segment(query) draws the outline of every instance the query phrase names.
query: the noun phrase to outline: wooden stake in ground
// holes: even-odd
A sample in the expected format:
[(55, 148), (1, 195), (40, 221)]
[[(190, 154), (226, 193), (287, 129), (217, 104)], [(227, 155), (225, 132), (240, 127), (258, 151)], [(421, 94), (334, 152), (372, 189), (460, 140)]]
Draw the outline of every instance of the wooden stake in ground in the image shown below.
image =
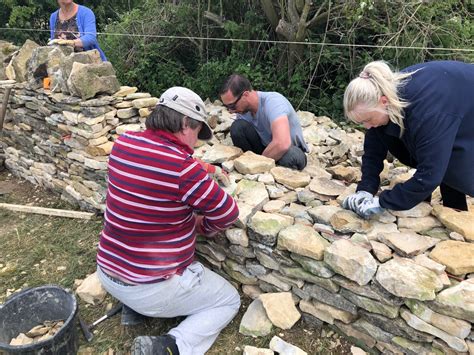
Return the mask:
[(39, 207), (34, 206), (18, 205), (12, 204), (0, 203), (0, 207), (8, 210), (29, 213), (43, 214), (44, 215), (55, 216), (71, 218), (85, 219), (90, 220), (94, 215), (94, 213), (77, 211), (56, 209)]
[(5, 90), (4, 94), (3, 103), (0, 109), (0, 131), (4, 130), (3, 129), (3, 125), (4, 119), (6, 112), (10, 93), (12, 89), (11, 87), (7, 87)]

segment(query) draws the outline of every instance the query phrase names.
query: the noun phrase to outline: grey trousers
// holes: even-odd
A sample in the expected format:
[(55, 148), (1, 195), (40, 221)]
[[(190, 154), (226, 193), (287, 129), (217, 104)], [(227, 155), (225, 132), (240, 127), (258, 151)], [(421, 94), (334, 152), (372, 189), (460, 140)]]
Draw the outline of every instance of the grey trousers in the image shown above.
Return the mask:
[(109, 278), (98, 268), (98, 276), (104, 288), (113, 296), (137, 312), (150, 317), (171, 318), (179, 316), (188, 316), (176, 327), (167, 332), (176, 338), (177, 345), (181, 355), (203, 355), (212, 345), (220, 332), (236, 315), (240, 306), (240, 297), (237, 291), (230, 283), (220, 276), (206, 268), (200, 262), (193, 262), (184, 272), (181, 276), (177, 275), (163, 282), (133, 286), (127, 286), (119, 285)]

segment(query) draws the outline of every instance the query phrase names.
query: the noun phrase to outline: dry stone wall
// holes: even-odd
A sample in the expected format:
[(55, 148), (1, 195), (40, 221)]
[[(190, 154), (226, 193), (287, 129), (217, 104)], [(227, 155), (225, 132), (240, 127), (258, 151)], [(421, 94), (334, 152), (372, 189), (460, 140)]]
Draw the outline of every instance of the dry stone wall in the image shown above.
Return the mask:
[[(218, 103), (207, 105), (215, 135), (212, 141), (199, 145), (194, 155), (209, 163), (218, 164), (228, 171), (232, 182), (226, 189), (237, 201), (240, 212), (239, 219), (231, 229), (211, 239), (199, 237), (196, 246), (199, 257), (213, 269), (228, 279), (257, 302), (250, 307), (241, 324), (241, 333), (258, 336), (268, 334), (273, 325), (288, 329), (300, 318), (312, 325), (328, 324), (374, 353), (441, 354), (473, 354), (474, 334), (471, 327), (474, 322), (474, 211), (466, 212), (458, 212), (439, 205), (439, 192), (435, 191), (431, 204), (423, 203), (408, 211), (388, 211), (372, 220), (362, 220), (355, 214), (339, 207), (344, 197), (354, 192), (360, 176), (363, 132), (340, 128), (327, 117), (318, 117), (308, 112), (298, 112), (305, 137), (311, 149), (308, 166), (301, 172), (276, 166), (273, 160), (233, 147), (228, 133), (234, 118)], [(12, 173), (58, 193), (66, 200), (89, 210), (103, 210), (106, 188), (107, 159), (116, 137), (127, 130), (141, 130), (157, 99), (146, 93), (138, 93), (136, 88), (117, 86), (109, 66), (100, 74), (94, 59), (75, 64), (73, 54), (64, 55), (68, 63), (57, 76), (60, 83), (54, 92), (38, 86), (36, 78), (20, 82), (12, 80), (0, 81), (0, 101), (7, 87), (13, 87), (1, 140), (5, 165)], [(382, 189), (410, 178), (413, 171), (395, 162), (387, 162), (381, 175)], [(58, 89), (72, 81), (73, 72), (84, 78), (89, 68), (93, 75), (108, 77), (93, 90), (78, 84), (66, 94)], [(68, 69), (70, 77), (60, 79)]]

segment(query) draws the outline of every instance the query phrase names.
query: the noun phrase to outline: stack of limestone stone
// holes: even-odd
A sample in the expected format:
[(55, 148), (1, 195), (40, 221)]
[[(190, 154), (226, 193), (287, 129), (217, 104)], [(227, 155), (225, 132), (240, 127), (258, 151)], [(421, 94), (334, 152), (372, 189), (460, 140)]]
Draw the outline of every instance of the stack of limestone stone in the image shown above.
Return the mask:
[[(110, 62), (101, 63), (97, 50), (75, 53), (68, 47), (42, 47), (28, 40), (13, 56), (5, 70), (7, 79), (0, 81), (0, 99), (3, 103), (3, 96), (7, 88), (12, 88), (11, 92), (1, 140), (5, 165), (11, 171), (29, 181), (59, 192), (64, 199), (90, 210), (103, 210), (106, 187), (107, 160), (116, 136), (128, 130), (142, 130), (145, 119), (159, 100), (146, 93), (138, 93), (136, 87), (120, 87)], [(50, 87), (45, 89), (42, 82), (45, 77), (50, 78)]]
[[(373, 220), (366, 221), (339, 206), (344, 197), (354, 192), (360, 177), (363, 133), (350, 128), (342, 129), (326, 117), (318, 117), (308, 112), (298, 112), (305, 138), (311, 148), (307, 167), (301, 172), (275, 166), (273, 160), (233, 147), (228, 133), (234, 118), (218, 102), (207, 105), (215, 136), (209, 143), (201, 143), (194, 155), (207, 162), (220, 165), (229, 172), (232, 183), (226, 190), (236, 198), (240, 211), (239, 219), (231, 229), (212, 239), (199, 238), (196, 248), (200, 257), (216, 271), (230, 280), (254, 301), (244, 317), (241, 327), (242, 333), (257, 336), (266, 334), (274, 327), (289, 329), (301, 318), (315, 327), (327, 323), (371, 351), (384, 353), (455, 354), (473, 353), (474, 334), (471, 329), (474, 319), (474, 210), (465, 213), (443, 208), (439, 203), (439, 191), (434, 192), (431, 204), (423, 203), (408, 211), (387, 211)], [(24, 81), (9, 80), (0, 82), (0, 100), (7, 86), (13, 87), (1, 140), (7, 168), (16, 175), (58, 192), (68, 201), (80, 204), (83, 208), (103, 210), (105, 197), (107, 159), (115, 138), (125, 131), (144, 129), (144, 121), (158, 100), (131, 87), (119, 87), (108, 63), (102, 68), (95, 61), (96, 53), (84, 52), (74, 63), (75, 53), (63, 53), (59, 64), (53, 60), (61, 48), (36, 47), (32, 49), (28, 61), (25, 46), (14, 56), (6, 72)], [(381, 176), (383, 190), (412, 177), (413, 171), (395, 161), (387, 162)], [(45, 69), (55, 87), (45, 90), (40, 82)]]

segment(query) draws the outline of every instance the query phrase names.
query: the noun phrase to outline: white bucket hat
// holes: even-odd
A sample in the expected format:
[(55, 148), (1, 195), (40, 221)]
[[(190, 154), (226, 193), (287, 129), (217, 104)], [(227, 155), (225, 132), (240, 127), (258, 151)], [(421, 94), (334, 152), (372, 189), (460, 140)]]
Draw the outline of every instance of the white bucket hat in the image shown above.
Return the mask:
[(204, 102), (196, 93), (189, 89), (182, 87), (173, 87), (166, 90), (161, 96), (157, 105), (162, 105), (174, 110), (190, 118), (203, 123), (203, 125), (198, 135), (199, 140), (211, 140), (213, 133), (207, 121), (208, 115), (206, 111)]

